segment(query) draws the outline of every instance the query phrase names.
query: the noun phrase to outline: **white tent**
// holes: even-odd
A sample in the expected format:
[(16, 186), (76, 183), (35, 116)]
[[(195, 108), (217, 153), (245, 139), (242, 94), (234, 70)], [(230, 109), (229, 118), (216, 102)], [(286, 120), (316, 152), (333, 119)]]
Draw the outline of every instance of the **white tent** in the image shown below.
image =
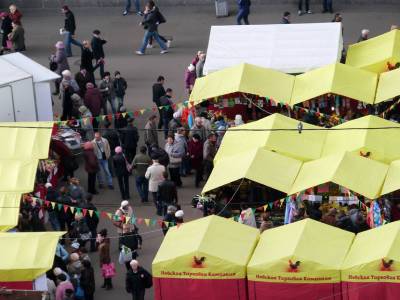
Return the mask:
[(60, 76), (41, 65), (37, 63), (31, 59), (20, 53), (13, 53), (6, 55), (0, 56), (0, 60), (4, 60), (27, 73), (33, 76), (33, 85), (35, 100), (34, 99), (35, 107), (35, 119), (25, 119), (24, 121), (53, 121), (53, 114), (51, 92), (51, 88), (50, 83), (56, 79)]
[(242, 63), (247, 63), (277, 70), (288, 73), (301, 73), (339, 61), (343, 47), (341, 23), (330, 23), (288, 24), (256, 25), (240, 26), (236, 25), (228, 26), (212, 26), (211, 28), (204, 71), (206, 74)]

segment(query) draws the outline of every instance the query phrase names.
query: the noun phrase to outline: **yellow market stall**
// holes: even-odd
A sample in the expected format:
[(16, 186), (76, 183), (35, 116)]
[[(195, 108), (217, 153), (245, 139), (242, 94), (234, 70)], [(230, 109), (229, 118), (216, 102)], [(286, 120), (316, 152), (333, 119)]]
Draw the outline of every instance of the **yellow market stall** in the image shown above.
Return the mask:
[(400, 69), (396, 69), (391, 71), (382, 73), (379, 75), (379, 79), (375, 100), (375, 104), (380, 103), (384, 101), (390, 100), (396, 97), (400, 96)]
[(400, 220), (380, 227), (359, 233), (354, 240), (353, 244), (343, 263), (341, 276), (342, 280), (342, 290), (343, 300), (372, 300), (379, 299), (392, 300), (399, 299), (400, 289)]
[(393, 65), (400, 62), (400, 30), (393, 30), (386, 33), (359, 43), (354, 44), (349, 46), (347, 53), (346, 62), (347, 65), (377, 73), (381, 73), (388, 70), (387, 62)]
[(375, 95), (378, 77), (377, 75), (371, 72), (355, 68), (344, 64), (336, 63), (319, 68), (300, 75), (296, 76), (290, 104), (293, 106), (300, 103), (308, 101), (327, 94), (332, 94), (342, 96), (350, 99), (360, 101), (369, 104), (373, 104), (375, 99)]
[(257, 229), (215, 215), (192, 221), (170, 229), (163, 241), (153, 261), (152, 266), (154, 289), (154, 299), (161, 300), (225, 300), (240, 299), (245, 300), (247, 296), (246, 285), (246, 266), (252, 254), (258, 240), (259, 234)]
[(1, 251), (0, 268), (0, 286), (7, 288), (21, 290), (32, 290), (34, 280), (42, 275), (52, 267), (57, 243), (64, 232), (31, 232), (27, 233), (0, 233), (0, 247)]
[(311, 300), (324, 299), (341, 300), (340, 289), (340, 268), (354, 238), (354, 234), (310, 219), (306, 219), (291, 224), (264, 231), (247, 267), (249, 300), (278, 300), (292, 299)]

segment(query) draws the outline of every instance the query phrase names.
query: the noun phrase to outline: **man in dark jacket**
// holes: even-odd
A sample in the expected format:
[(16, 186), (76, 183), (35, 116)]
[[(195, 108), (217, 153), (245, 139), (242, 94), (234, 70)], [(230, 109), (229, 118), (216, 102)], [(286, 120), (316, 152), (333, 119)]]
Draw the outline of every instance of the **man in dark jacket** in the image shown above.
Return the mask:
[(163, 120), (163, 124), (165, 139), (167, 138), (169, 129), (169, 122), (173, 119), (173, 115), (174, 111), (172, 107), (173, 103), (171, 99), (173, 95), (173, 90), (169, 88), (167, 88), (166, 93), (165, 95), (161, 97), (159, 101), (160, 101), (161, 112), (161, 116)]
[(73, 44), (81, 48), (83, 47), (81, 43), (74, 38), (76, 27), (76, 25), (74, 15), (67, 5), (62, 6), (62, 14), (63, 12), (65, 16), (64, 27), (62, 33), (64, 37), (65, 50), (68, 57), (72, 56), (71, 44)]
[(162, 127), (162, 113), (159, 107), (160, 105), (160, 98), (164, 96), (166, 93), (163, 85), (165, 81), (165, 79), (164, 77), (160, 75), (157, 79), (157, 82), (153, 84), (152, 89), (153, 101), (157, 107), (159, 114), (159, 118), (158, 129), (161, 129)]
[(145, 289), (152, 287), (152, 277), (150, 273), (146, 270), (140, 266), (137, 260), (131, 260), (130, 265), (131, 269), (127, 272), (126, 279), (126, 291), (132, 295), (132, 300), (144, 300), (145, 293)]
[(129, 176), (128, 165), (125, 157), (122, 151), (122, 147), (119, 146), (115, 148), (115, 154), (113, 157), (113, 162), (115, 174), (117, 177), (122, 200), (126, 200), (130, 199), (129, 186)]
[(90, 47), (90, 42), (86, 40), (84, 41), (83, 42), (83, 46), (81, 54), (81, 63), (80, 68), (86, 70), (90, 79), (90, 82), (94, 83), (95, 85), (94, 70), (93, 61), (94, 57), (93, 53)]
[(161, 203), (162, 210), (159, 215), (160, 215), (164, 216), (167, 212), (167, 207), (171, 205), (175, 205), (178, 201), (178, 197), (177, 190), (176, 186), (174, 182), (170, 180), (168, 180), (168, 173), (164, 171), (163, 178), (164, 176), (164, 181), (159, 184), (158, 191), (158, 195), (159, 203)]
[(155, 39), (160, 46), (160, 48), (163, 50), (159, 53), (163, 54), (168, 53), (167, 46), (160, 37), (158, 33), (157, 29), (159, 22), (159, 12), (157, 7), (156, 7), (154, 2), (150, 0), (146, 5), (143, 21), (140, 24), (145, 28), (145, 33), (142, 44), (140, 50), (136, 51), (136, 54), (140, 55), (144, 55), (148, 43), (151, 38)]
[(4, 12), (3, 12), (1, 13), (0, 14), (0, 18), (2, 21), (1, 25), (2, 41), (2, 52), (4, 49), (8, 49), (7, 44), (8, 36), (12, 31), (12, 21), (8, 14)]
[(136, 154), (136, 150), (139, 139), (139, 136), (137, 128), (135, 127), (133, 123), (134, 119), (130, 118), (129, 120), (128, 118), (128, 125), (125, 129), (124, 131), (123, 146), (126, 156), (127, 159), (129, 163), (132, 162), (133, 159)]
[(107, 41), (101, 38), (101, 32), (97, 29), (93, 31), (93, 37), (91, 43), (92, 50), (93, 52), (94, 58), (96, 61), (96, 65), (95, 69), (99, 68), (100, 70), (100, 74), (101, 78), (104, 78), (104, 60), (105, 56), (104, 52), (103, 45), (107, 43)]
[(238, 0), (237, 1), (239, 8), (237, 16), (237, 23), (238, 25), (242, 25), (242, 18), (244, 21), (245, 25), (249, 25), (249, 22), (248, 17), (250, 13), (251, 0)]
[(119, 71), (115, 71), (115, 76), (113, 81), (114, 89), (114, 97), (115, 95), (114, 102), (114, 107), (115, 105), (117, 111), (119, 111), (119, 108), (124, 105), (124, 98), (126, 91), (127, 87), (127, 83), (125, 79), (121, 77), (121, 73)]
[[(85, 216), (85, 220), (88, 227), (91, 233), (90, 247), (90, 251), (95, 253), (96, 249), (96, 241), (95, 237), (97, 236), (97, 228), (99, 221), (98, 217), (94, 212), (91, 216), (88, 211)], [(95, 205), (92, 202), (93, 197), (92, 194), (87, 194), (86, 197), (86, 202), (83, 208), (89, 210), (91, 210), (96, 211), (97, 209)]]

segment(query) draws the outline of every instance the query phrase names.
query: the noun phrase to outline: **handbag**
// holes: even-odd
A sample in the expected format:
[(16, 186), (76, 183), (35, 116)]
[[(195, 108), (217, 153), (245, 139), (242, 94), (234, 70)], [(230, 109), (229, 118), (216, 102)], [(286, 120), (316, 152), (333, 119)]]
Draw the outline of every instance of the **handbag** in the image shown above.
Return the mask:
[(119, 264), (123, 265), (124, 264), (127, 262), (131, 261), (133, 259), (132, 250), (124, 245), (122, 245), (121, 250), (119, 256)]
[(177, 157), (170, 157), (170, 163), (173, 164), (177, 164), (182, 162), (182, 158), (181, 157), (175, 158)]
[(91, 232), (86, 232), (88, 233), (84, 233), (80, 234), (80, 238), (82, 241), (86, 241), (90, 239), (92, 235), (91, 236)]
[(10, 40), (6, 40), (6, 46), (8, 49), (12, 49), (13, 48), (12, 41)]
[(111, 278), (115, 276), (116, 274), (115, 267), (114, 263), (110, 263), (108, 264), (103, 264), (101, 268), (103, 278)]
[(55, 71), (57, 70), (58, 64), (56, 62), (52, 61), (50, 61), (49, 65), (49, 69), (54, 72)]

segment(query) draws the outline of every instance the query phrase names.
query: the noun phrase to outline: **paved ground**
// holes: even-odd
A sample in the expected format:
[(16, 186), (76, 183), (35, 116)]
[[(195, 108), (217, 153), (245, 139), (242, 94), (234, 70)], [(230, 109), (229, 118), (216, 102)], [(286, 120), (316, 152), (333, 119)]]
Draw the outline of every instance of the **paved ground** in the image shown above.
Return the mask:
[[(168, 22), (160, 27), (160, 33), (174, 36), (173, 48), (169, 54), (161, 56), (158, 48), (148, 51), (148, 55), (141, 58), (132, 54), (139, 47), (143, 32), (138, 24), (140, 20), (137, 16), (122, 17), (120, 9), (113, 8), (101, 9), (80, 9), (75, 12), (77, 23), (77, 39), (89, 39), (93, 29), (100, 29), (108, 43), (105, 48), (107, 57), (106, 69), (110, 71), (120, 70), (129, 83), (126, 104), (129, 110), (151, 107), (151, 86), (155, 78), (161, 74), (167, 77), (166, 86), (174, 88), (177, 102), (185, 99), (183, 84), (184, 71), (199, 48), (206, 50), (210, 25), (225, 24), (235, 24), (234, 17), (218, 19), (214, 18), (214, 8), (211, 4), (210, 7), (203, 6), (195, 7), (176, 7), (163, 10)], [(53, 50), (52, 46), (59, 39), (58, 30), (63, 24), (63, 16), (56, 10), (33, 10), (24, 12), (24, 22), (27, 40), (27, 55), (47, 66), (49, 56)], [(373, 7), (364, 6), (360, 7), (341, 7), (344, 19), (344, 40), (346, 45), (356, 40), (362, 28), (369, 28), (373, 36), (387, 31), (392, 24), (400, 23), (400, 10), (394, 6), (385, 6)], [(146, 268), (150, 269), (152, 260), (162, 240), (162, 234), (154, 228), (148, 228), (142, 225), (140, 229), (143, 235), (144, 243), (139, 259)], [(289, 10), (295, 13), (296, 7), (270, 6), (253, 6), (250, 20), (253, 24), (272, 23), (279, 23), (282, 11)], [(184, 188), (179, 190), (179, 197), (185, 211), (186, 220), (200, 217), (200, 213), (188, 205), (193, 195), (199, 192), (194, 187), (193, 178), (184, 178)], [(118, 274), (114, 281), (114, 290), (106, 292), (98, 288), (95, 299), (130, 299), (124, 290), (124, 268), (118, 267)], [(112, 212), (118, 207), (120, 200), (119, 193), (106, 190), (95, 199), (100, 209)], [(331, 21), (332, 15), (319, 13), (300, 17), (293, 15), (293, 22), (322, 22)], [(154, 217), (154, 208), (150, 206), (141, 206), (138, 202), (135, 190), (133, 203), (136, 216), (147, 218)], [(74, 72), (78, 70), (80, 57), (76, 56), (69, 60)], [(111, 235), (116, 235), (109, 220), (102, 220), (100, 226), (108, 228)], [(115, 239), (112, 245), (113, 260), (117, 261), (118, 254)], [(144, 126), (145, 115), (137, 119), (139, 128)], [(97, 287), (100, 286), (100, 277), (97, 269)], [(146, 299), (152, 299), (152, 291), (148, 291)], [(77, 175), (86, 183), (83, 173)], [(56, 99), (56, 109), (59, 113), (59, 103)], [(73, 53), (78, 54), (78, 48), (73, 48)], [(93, 259), (97, 268), (96, 254)], [(317, 13), (321, 7), (313, 8)], [(131, 178), (131, 188), (134, 183)]]

